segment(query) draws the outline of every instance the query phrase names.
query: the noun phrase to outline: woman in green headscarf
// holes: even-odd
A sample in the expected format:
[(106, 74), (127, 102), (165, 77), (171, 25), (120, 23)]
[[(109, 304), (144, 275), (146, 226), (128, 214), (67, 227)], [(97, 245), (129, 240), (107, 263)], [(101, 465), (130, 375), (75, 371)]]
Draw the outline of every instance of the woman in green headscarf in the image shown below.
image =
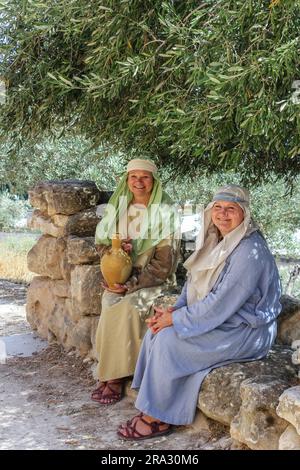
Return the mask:
[(113, 404), (122, 398), (124, 379), (133, 375), (141, 343), (146, 329), (145, 319), (151, 315), (153, 302), (161, 293), (164, 286), (168, 283), (173, 282), (179, 254), (179, 219), (170, 198), (162, 189), (155, 164), (151, 160), (135, 159), (128, 163), (126, 172), (123, 176), (116, 190), (110, 199), (103, 218), (96, 228), (96, 247), (101, 257), (110, 247), (113, 234), (117, 232), (121, 235), (123, 248), (130, 254), (133, 264), (133, 269), (130, 279), (123, 285), (116, 285), (114, 289), (105, 288), (102, 298), (102, 309), (96, 335), (96, 345), (98, 356), (97, 374), (99, 379), (99, 384), (92, 394), (92, 399), (102, 404)]

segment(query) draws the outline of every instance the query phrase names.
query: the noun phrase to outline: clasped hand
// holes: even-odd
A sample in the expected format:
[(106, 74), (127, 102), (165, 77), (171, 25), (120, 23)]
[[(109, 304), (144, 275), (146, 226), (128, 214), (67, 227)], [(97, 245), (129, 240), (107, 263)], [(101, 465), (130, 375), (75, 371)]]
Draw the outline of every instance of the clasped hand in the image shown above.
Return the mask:
[(154, 307), (155, 314), (150, 318), (146, 320), (147, 325), (150, 329), (153, 334), (155, 334), (162, 330), (163, 328), (171, 326), (173, 323), (172, 317), (172, 313), (175, 309), (173, 307), (169, 307), (165, 308), (158, 306), (159, 307)]

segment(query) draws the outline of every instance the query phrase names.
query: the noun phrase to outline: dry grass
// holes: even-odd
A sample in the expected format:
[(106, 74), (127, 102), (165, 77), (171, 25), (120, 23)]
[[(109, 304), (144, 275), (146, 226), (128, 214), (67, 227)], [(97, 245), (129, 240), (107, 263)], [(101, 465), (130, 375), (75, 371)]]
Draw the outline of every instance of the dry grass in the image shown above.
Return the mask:
[(27, 269), (27, 254), (36, 241), (35, 237), (22, 236), (21, 234), (17, 235), (12, 234), (0, 239), (0, 278), (9, 280), (14, 282), (29, 283), (35, 275)]

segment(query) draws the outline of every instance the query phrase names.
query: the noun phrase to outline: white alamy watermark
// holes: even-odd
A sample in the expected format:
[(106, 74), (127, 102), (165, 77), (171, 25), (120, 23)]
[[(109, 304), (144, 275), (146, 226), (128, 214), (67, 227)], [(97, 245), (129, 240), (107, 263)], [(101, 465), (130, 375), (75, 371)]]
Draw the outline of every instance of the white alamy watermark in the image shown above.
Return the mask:
[(6, 86), (4, 81), (0, 79), (0, 104), (4, 104), (5, 103), (6, 91)]
[(187, 204), (182, 206), (175, 204), (152, 204), (148, 209), (144, 206), (135, 205), (128, 205), (127, 197), (121, 196), (117, 208), (110, 204), (103, 205), (99, 205), (97, 209), (97, 214), (105, 217), (103, 223), (98, 226), (96, 234), (98, 239), (112, 238), (114, 234), (118, 233), (121, 239), (129, 239), (133, 240), (142, 239), (160, 240), (170, 238), (181, 239), (182, 232), (183, 220), (194, 215), (201, 224), (203, 211), (203, 205), (197, 204)]
[(0, 364), (5, 364), (7, 359), (7, 354), (5, 341), (0, 339)]

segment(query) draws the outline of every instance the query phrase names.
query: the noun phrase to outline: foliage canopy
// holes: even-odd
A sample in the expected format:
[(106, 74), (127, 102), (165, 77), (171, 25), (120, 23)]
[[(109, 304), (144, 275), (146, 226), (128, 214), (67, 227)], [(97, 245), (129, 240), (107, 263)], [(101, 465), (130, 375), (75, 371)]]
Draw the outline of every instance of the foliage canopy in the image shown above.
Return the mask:
[(109, 145), (113, 151), (121, 151), (128, 155), (149, 155), (185, 174), (194, 172), (195, 168), (211, 171), (235, 169), (252, 181), (263, 179), (270, 171), (290, 179), (300, 172), (300, 94), (294, 88), (300, 66), (300, 0), (183, 0), (26, 0), (0, 1), (1, 74), (7, 86), (7, 100), (0, 108), (2, 129), (24, 139), (36, 139), (46, 133), (74, 131), (91, 139), (95, 145)]

